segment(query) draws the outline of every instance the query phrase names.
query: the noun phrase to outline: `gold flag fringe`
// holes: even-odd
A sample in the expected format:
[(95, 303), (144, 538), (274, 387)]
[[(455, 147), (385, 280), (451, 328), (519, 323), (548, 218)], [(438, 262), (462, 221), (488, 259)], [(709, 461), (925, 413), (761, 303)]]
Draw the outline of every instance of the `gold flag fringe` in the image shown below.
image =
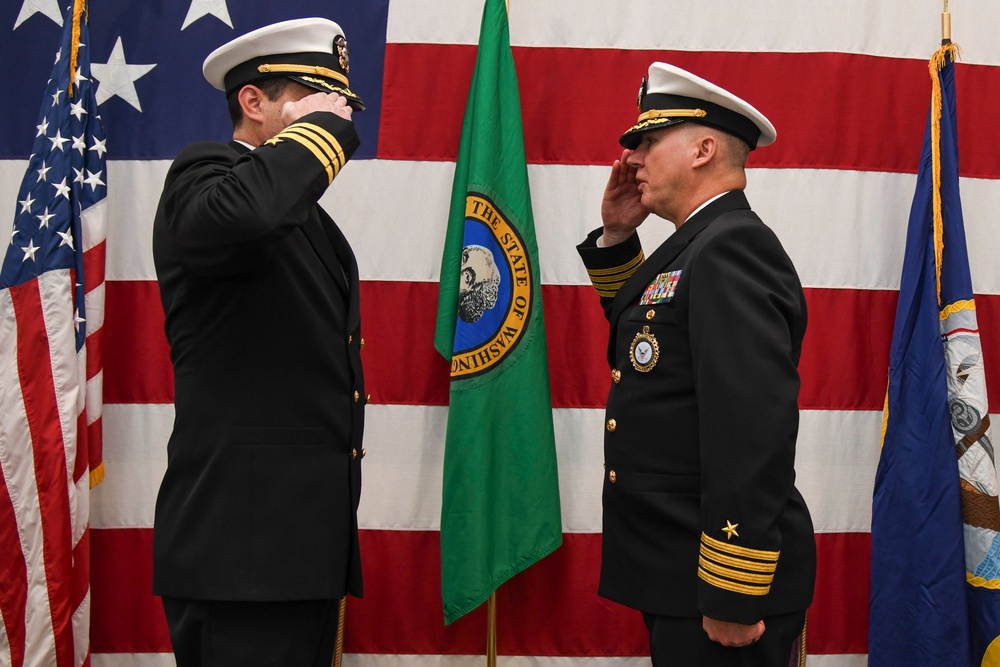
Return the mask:
[(941, 276), (944, 244), (943, 233), (943, 220), (941, 196), (941, 140), (942, 95), (939, 74), (946, 64), (948, 57), (954, 62), (960, 57), (960, 50), (957, 44), (947, 43), (935, 52), (929, 63), (929, 71), (932, 82), (931, 119), (930, 123), (933, 184), (932, 190), (934, 246), (935, 256), (937, 297), (939, 308), (941, 304)]

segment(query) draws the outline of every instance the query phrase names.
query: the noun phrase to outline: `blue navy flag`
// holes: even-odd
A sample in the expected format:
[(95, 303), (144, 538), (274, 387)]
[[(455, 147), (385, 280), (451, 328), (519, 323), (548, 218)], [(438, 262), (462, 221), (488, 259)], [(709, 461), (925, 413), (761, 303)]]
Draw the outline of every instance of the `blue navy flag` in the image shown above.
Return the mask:
[(16, 201), (13, 227), (0, 272), (0, 563), (1, 645), (7, 645), (11, 665), (42, 664), (64, 667), (88, 664), (90, 599), (89, 488), (102, 480), (102, 370), (99, 336), (104, 317), (105, 213), (107, 188), (106, 139), (99, 114), (90, 62), (90, 42), (83, 0), (78, 0), (63, 19), (62, 38), (43, 94), (27, 167)]
[(960, 201), (954, 71), (955, 45), (948, 44), (936, 53), (930, 64), (933, 94), (908, 228), (902, 276), (891, 350), (882, 449), (875, 481), (872, 522), (872, 553), (869, 664), (939, 667), (995, 664), (1000, 655), (1000, 510), (994, 448), (991, 443), (985, 375)]

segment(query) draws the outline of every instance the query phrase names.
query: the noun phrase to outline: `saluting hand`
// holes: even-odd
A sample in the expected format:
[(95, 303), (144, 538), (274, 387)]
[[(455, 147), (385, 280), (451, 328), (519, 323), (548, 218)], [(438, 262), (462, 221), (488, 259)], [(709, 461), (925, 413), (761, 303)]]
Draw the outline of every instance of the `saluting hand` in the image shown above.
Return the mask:
[(348, 105), (345, 97), (335, 93), (328, 93), (319, 92), (306, 96), (296, 101), (288, 101), (282, 106), (281, 117), (286, 126), (294, 122), (303, 116), (316, 111), (324, 111), (331, 112), (347, 120), (351, 120), (353, 109)]
[(611, 173), (603, 196), (601, 212), (604, 229), (602, 245), (607, 246), (614, 245), (627, 239), (646, 218), (649, 212), (641, 205), (641, 196), (636, 183), (636, 168), (628, 166), (627, 161), (632, 151), (625, 148), (621, 157), (613, 163)]

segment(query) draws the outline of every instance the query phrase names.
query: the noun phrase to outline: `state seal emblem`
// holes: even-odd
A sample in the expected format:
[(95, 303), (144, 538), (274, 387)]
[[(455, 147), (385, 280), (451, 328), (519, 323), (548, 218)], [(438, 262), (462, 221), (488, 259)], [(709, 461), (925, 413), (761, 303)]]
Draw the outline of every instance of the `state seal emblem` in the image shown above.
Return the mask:
[(533, 270), (528, 252), (517, 228), (492, 200), (479, 193), (469, 193), (466, 200), (466, 214), (461, 261), (458, 308), (451, 373), (452, 379), (472, 377), (492, 369), (511, 353), (523, 338), (529, 322), (533, 303)]

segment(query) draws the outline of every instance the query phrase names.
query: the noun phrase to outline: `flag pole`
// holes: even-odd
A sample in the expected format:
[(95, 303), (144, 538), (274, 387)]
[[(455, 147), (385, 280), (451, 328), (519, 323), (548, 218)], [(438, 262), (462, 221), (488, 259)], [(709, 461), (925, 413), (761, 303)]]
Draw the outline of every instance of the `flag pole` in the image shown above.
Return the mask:
[[(490, 599), (486, 606), (486, 667), (497, 667), (497, 593), (495, 589), (490, 595)], [(507, 6), (507, 18), (510, 19), (510, 0), (505, 0), (504, 4)]]
[(487, 667), (496, 667), (497, 648), (496, 647), (496, 591), (494, 590), (491, 594), (488, 601), (487, 654)]
[[(487, 667), (496, 667), (497, 648), (496, 647), (496, 589), (491, 594), (488, 601), (487, 612), (488, 616), (487, 621)], [(510, 8), (510, 0), (505, 0), (505, 7), (509, 20)]]
[[(496, 659), (497, 655), (496, 642), (496, 590), (491, 593), (488, 603), (487, 636), (487, 667), (496, 667)], [(506, 11), (509, 19), (510, 9), (510, 0), (505, 0)]]
[(332, 667), (341, 667), (345, 623), (347, 594), (341, 599), (339, 604), (338, 625), (334, 658), (333, 657)]
[(941, 17), (942, 23), (942, 46), (946, 45), (951, 43), (951, 18), (949, 10), (949, 0), (944, 0), (944, 10)]

